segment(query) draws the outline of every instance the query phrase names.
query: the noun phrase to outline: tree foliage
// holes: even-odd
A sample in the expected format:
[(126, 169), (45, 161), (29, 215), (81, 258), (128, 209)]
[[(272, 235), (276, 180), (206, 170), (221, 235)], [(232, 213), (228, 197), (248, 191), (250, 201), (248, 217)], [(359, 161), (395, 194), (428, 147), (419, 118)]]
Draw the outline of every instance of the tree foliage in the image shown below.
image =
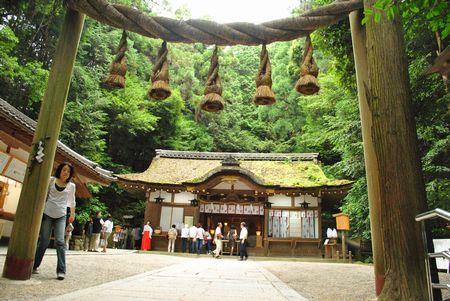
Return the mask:
[[(294, 89), (302, 56), (303, 39), (267, 45), (272, 67), (273, 89), (277, 102), (269, 107), (253, 105), (252, 97), (256, 89), (255, 80), (259, 62), (260, 47), (237, 46), (221, 48), (219, 56), (225, 108), (221, 113), (197, 113), (197, 107), (202, 98), (213, 47), (200, 44), (169, 44), (170, 80), (173, 95), (167, 100), (158, 103), (147, 98), (151, 71), (162, 41), (130, 33), (128, 39), (126, 89), (111, 91), (101, 88), (100, 83), (105, 78), (122, 32), (87, 17), (81, 38), (60, 137), (71, 148), (117, 173), (140, 172), (148, 167), (158, 147), (179, 150), (245, 152), (319, 152), (326, 171), (331, 177), (352, 179), (355, 183), (340, 208), (351, 215), (352, 235), (370, 239), (370, 229), (363, 152), (351, 39), (348, 19), (313, 33), (314, 57), (319, 66), (320, 94), (310, 97), (301, 96)], [(403, 15), (419, 144), (430, 207), (449, 209), (450, 181), (450, 138), (448, 106), (449, 96), (439, 75), (424, 77), (423, 70), (433, 61), (437, 48), (434, 31), (440, 32), (444, 42), (449, 22), (443, 23), (446, 17), (443, 1), (418, 0), (400, 3)], [(50, 2), (9, 1), (0, 8), (0, 87), (6, 100), (36, 120), (48, 76), (64, 10), (63, 2), (59, 0)], [(125, 214), (139, 215), (144, 204), (116, 186), (101, 188), (93, 186), (92, 190), (97, 198), (79, 203), (80, 219), (85, 219), (93, 209), (107, 210), (118, 219)], [(121, 0), (116, 2), (132, 5), (149, 13), (156, 7), (160, 9), (170, 7), (170, 1), (157, 3), (141, 0)], [(178, 18), (185, 19), (191, 14), (184, 8), (175, 13)], [(308, 6), (321, 6), (330, 0), (309, 1)], [(390, 4), (383, 0), (379, 9), (390, 9)], [(306, 5), (294, 11), (295, 15), (305, 9)], [(431, 9), (424, 8), (426, 3), (431, 4)]]

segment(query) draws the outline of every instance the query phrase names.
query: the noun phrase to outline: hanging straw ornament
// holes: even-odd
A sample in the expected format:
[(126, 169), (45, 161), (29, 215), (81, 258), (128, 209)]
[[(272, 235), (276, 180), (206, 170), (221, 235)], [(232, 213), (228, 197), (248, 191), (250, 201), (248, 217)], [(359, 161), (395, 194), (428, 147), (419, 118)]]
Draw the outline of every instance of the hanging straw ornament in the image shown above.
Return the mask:
[(261, 51), (260, 58), (260, 64), (258, 69), (258, 73), (256, 79), (256, 83), (257, 89), (254, 97), (253, 102), (258, 105), (269, 105), (273, 104), (276, 100), (275, 101), (275, 96), (272, 90), (271, 68), (271, 64), (269, 59), (268, 52), (266, 49), (266, 45), (264, 44)]
[(317, 78), (319, 70), (313, 58), (313, 49), (311, 41), (309, 34), (306, 38), (305, 43), (302, 63), (300, 73), (300, 78), (297, 82), (295, 87), (298, 92), (307, 95), (311, 95), (316, 93), (320, 90), (320, 86)]
[(127, 49), (127, 35), (126, 31), (123, 31), (122, 36), (120, 40), (116, 55), (112, 63), (110, 68), (109, 73), (105, 80), (103, 81), (102, 86), (109, 89), (113, 89), (118, 88), (120, 89), (125, 87), (125, 77), (127, 70), (126, 64), (127, 60), (125, 53)]
[(214, 50), (213, 54), (211, 58), (211, 64), (208, 73), (208, 77), (205, 86), (204, 92), (204, 96), (200, 104), (201, 109), (210, 112), (217, 112), (223, 109), (224, 105), (224, 102), (221, 96), (222, 92), (220, 77), (218, 73), (219, 69), (218, 53), (217, 55), (218, 50), (217, 45)]
[(169, 66), (167, 58), (168, 52), (167, 46), (167, 42), (164, 40), (158, 53), (158, 57), (154, 67), (152, 71), (153, 73), (151, 80), (152, 84), (150, 89), (148, 93), (149, 97), (158, 100), (163, 100), (171, 96), (171, 90), (169, 84)]

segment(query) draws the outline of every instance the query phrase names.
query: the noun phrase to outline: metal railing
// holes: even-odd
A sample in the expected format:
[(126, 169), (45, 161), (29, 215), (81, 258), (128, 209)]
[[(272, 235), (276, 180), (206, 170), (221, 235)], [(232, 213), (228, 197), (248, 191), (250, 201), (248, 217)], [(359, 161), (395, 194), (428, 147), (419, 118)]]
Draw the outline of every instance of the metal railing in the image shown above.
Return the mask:
[(428, 253), (427, 237), (426, 232), (425, 221), (431, 219), (438, 217), (450, 222), (450, 213), (440, 208), (436, 208), (436, 209), (426, 212), (420, 214), (416, 216), (415, 220), (421, 223), (422, 236), (424, 245), (425, 261), (427, 276), (428, 295), (430, 301), (434, 301), (433, 293), (432, 289), (445, 289), (450, 290), (450, 284), (432, 283), (431, 276), (429, 258), (442, 258), (450, 260), (450, 249), (435, 253)]

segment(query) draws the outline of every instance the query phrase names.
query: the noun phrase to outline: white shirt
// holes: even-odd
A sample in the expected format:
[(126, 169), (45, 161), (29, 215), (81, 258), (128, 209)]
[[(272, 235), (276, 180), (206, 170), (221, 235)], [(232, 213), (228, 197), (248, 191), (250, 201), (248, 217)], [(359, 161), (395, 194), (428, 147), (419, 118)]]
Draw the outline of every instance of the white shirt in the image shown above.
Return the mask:
[(196, 239), (198, 239), (203, 240), (204, 238), (204, 234), (205, 230), (201, 227), (199, 227), (198, 229), (197, 227)]
[(58, 191), (55, 186), (56, 181), (56, 177), (51, 177), (49, 183), (47, 200), (46, 201), (44, 210), (44, 214), (52, 218), (59, 218), (65, 216), (67, 213), (67, 207), (73, 208), (76, 206), (75, 197), (75, 193), (76, 187), (74, 183), (70, 182), (68, 183), (63, 191)]
[(110, 233), (112, 233), (113, 226), (113, 222), (109, 220), (106, 220), (103, 225), (103, 227), (107, 228), (106, 229), (105, 232)]
[(184, 238), (189, 238), (189, 228), (183, 228), (181, 231), (181, 237)]
[(197, 233), (197, 227), (193, 226), (189, 229), (189, 237), (191, 238), (195, 238)]
[(152, 238), (153, 229), (152, 228), (150, 225), (145, 225), (144, 228), (144, 232), (147, 231), (149, 231), (149, 238)]
[(248, 235), (248, 231), (246, 227), (243, 227), (240, 232), (240, 240), (246, 240)]
[(214, 239), (215, 239), (219, 238), (220, 240), (220, 235), (218, 234), (221, 234), (221, 228), (219, 227), (217, 227), (215, 231)]

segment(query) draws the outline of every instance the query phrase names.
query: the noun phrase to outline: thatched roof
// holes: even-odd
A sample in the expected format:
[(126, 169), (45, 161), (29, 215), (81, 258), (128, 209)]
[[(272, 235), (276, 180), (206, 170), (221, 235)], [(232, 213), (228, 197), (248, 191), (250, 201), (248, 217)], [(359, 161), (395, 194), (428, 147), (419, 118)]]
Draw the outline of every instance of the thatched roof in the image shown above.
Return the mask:
[[(347, 180), (332, 180), (326, 177), (317, 160), (318, 154), (262, 154), (240, 153), (213, 153), (191, 152), (157, 150), (157, 155), (147, 170), (141, 173), (115, 175), (122, 181), (146, 184), (181, 185), (198, 184), (203, 182), (217, 174), (225, 172), (246, 175), (259, 185), (283, 188), (299, 188), (332, 187), (343, 186), (352, 183)], [(224, 161), (230, 158), (238, 160), (237, 164), (228, 164)]]

